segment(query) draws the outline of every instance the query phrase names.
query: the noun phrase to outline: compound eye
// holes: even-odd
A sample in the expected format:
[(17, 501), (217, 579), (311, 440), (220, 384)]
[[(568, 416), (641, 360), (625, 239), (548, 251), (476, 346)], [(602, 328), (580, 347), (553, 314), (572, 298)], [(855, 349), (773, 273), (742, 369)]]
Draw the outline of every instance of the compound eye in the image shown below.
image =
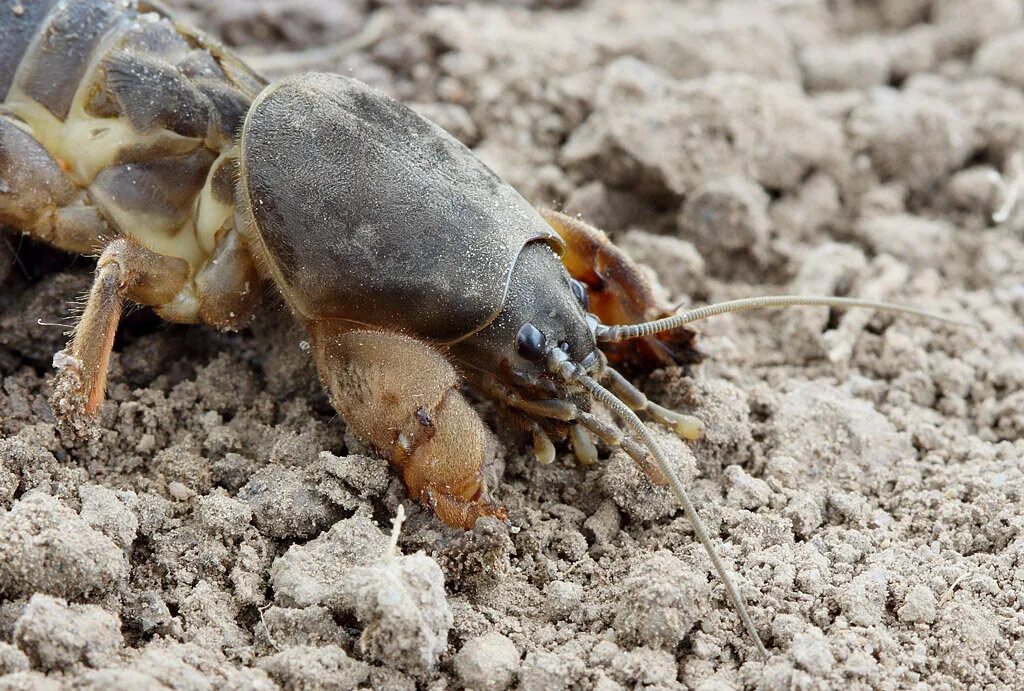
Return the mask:
[(586, 287), (579, 281), (575, 279), (570, 279), (570, 286), (573, 293), (577, 300), (585, 310), (589, 309), (589, 296)]
[(531, 323), (526, 323), (520, 329), (516, 337), (516, 352), (525, 359), (531, 361), (536, 361), (540, 360), (545, 356), (546, 350), (546, 339), (543, 333)]

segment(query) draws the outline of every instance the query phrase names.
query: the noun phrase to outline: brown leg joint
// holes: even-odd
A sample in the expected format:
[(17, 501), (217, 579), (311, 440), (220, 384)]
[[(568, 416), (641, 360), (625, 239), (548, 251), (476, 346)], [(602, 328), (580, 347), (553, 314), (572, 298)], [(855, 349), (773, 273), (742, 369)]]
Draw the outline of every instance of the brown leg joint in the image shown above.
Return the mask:
[(120, 237), (108, 244), (98, 260), (94, 281), (82, 316), (74, 330), (69, 347), (54, 356), (54, 365), (59, 370), (51, 403), (58, 418), (78, 431), (87, 427), (87, 418), (94, 416), (104, 397), (111, 349), (125, 298), (157, 307), (170, 301), (182, 287), (188, 275), (188, 264), (180, 259), (157, 254)]

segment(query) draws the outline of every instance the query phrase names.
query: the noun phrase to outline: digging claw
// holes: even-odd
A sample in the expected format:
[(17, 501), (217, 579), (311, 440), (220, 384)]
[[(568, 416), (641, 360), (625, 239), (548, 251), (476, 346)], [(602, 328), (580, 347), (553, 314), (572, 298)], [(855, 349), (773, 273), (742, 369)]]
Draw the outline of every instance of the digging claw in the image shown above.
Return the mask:
[(426, 503), (445, 524), (471, 531), (479, 518), (487, 516), (492, 517), (504, 522), (508, 522), (508, 510), (502, 506), (497, 506), (481, 499), (466, 501), (429, 489), (426, 494)]

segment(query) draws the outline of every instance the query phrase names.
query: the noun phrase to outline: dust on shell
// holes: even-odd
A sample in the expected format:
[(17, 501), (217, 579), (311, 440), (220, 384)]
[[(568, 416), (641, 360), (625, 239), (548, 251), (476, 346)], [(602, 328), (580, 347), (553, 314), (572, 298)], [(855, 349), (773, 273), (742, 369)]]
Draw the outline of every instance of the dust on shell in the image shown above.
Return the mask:
[(371, 2), (202, 3), (192, 0), (178, 8), (244, 51), (292, 51), (295, 65), (349, 74), (390, 92), (456, 134), (531, 201), (580, 212), (654, 270), (671, 300), (712, 301), (766, 292), (852, 294), (964, 312), (984, 326), (974, 333), (868, 314), (805, 310), (721, 318), (703, 325), (704, 362), (691, 380), (672, 370), (654, 374), (644, 387), (659, 402), (699, 414), (708, 424), (707, 439), (689, 448), (664, 437), (736, 576), (773, 656), (766, 662), (743, 661), (751, 647), (687, 524), (667, 493), (650, 487), (621, 453), (581, 469), (565, 454), (545, 467), (482, 406), (501, 443), (492, 473), (504, 472), (495, 494), (511, 509), (517, 532), (484, 521), (469, 535), (449, 531), (412, 504), (394, 556), (386, 550), (391, 520), (405, 494), (396, 478), (343, 430), (319, 389), (296, 333), (281, 325), (277, 306), (249, 332), (230, 336), (199, 327), (167, 327), (145, 312), (127, 318), (117, 345), (99, 441), (69, 448), (57, 436), (46, 404), (50, 360), (61, 345), (65, 306), (89, 284), (89, 263), (25, 245), (0, 294), (0, 672), (11, 685), (75, 684), (288, 687), (636, 688), (1011, 686), (1020, 680), (1024, 374), (1021, 292), (1024, 260), (1020, 211), (998, 226), (990, 220), (1004, 198), (1001, 175), (1024, 139), (1016, 123), (1024, 113), (1021, 5), (1010, 0), (824, 6), (536, 1), (517, 8), (389, 3), (377, 11), (381, 32), (345, 58), (317, 48), (367, 26)]

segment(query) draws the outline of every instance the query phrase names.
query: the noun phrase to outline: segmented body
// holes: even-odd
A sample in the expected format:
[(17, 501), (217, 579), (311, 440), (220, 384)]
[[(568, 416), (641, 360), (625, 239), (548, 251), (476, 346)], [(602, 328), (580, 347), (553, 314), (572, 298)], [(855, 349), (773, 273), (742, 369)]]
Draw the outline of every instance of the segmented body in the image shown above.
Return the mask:
[(250, 259), (235, 229), (236, 136), (252, 101), (266, 82), (208, 37), (173, 22), (157, 5), (133, 0), (17, 0), (0, 6), (0, 224), (8, 224), (72, 252), (95, 253), (113, 236), (129, 236), (146, 249), (176, 260), (184, 279), (176, 297), (157, 309), (163, 317), (178, 322), (205, 321), (228, 327), (244, 320), (256, 280)]

